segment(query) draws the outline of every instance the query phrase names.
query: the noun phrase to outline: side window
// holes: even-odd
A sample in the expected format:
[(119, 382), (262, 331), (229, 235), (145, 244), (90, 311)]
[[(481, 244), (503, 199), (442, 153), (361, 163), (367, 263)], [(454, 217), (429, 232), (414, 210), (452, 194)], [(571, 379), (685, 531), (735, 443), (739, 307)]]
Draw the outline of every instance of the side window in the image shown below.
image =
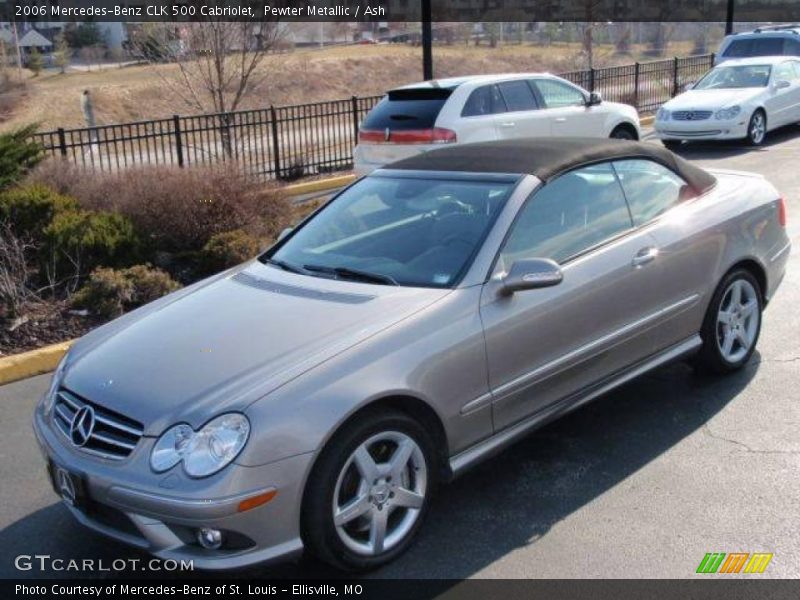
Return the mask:
[(795, 75), (793, 67), (791, 62), (785, 62), (776, 66), (773, 81), (774, 82), (783, 80), (791, 82), (795, 80)]
[(790, 56), (800, 56), (800, 41), (793, 39), (786, 39), (784, 45), (784, 54)]
[(585, 98), (582, 92), (575, 88), (557, 80), (543, 79), (539, 79), (534, 82), (543, 98), (546, 108), (555, 108), (569, 106), (581, 106), (585, 104)]
[(571, 171), (550, 182), (535, 192), (522, 208), (504, 248), (501, 253), (502, 263), (506, 269), (516, 260), (531, 258), (550, 258), (558, 262), (562, 262), (631, 228), (632, 223), (622, 190), (610, 164), (605, 163)]
[(527, 82), (523, 80), (514, 80), (498, 84), (508, 110), (509, 111), (519, 111), (534, 110), (538, 108), (535, 98), (531, 89)]
[(691, 196), (691, 189), (685, 181), (669, 169), (650, 160), (640, 159), (614, 161), (614, 166), (629, 204), (635, 226), (644, 224)]
[(479, 116), (495, 114), (505, 112), (506, 108), (504, 101), (496, 85), (487, 85), (475, 89), (468, 98), (461, 113), (461, 117)]

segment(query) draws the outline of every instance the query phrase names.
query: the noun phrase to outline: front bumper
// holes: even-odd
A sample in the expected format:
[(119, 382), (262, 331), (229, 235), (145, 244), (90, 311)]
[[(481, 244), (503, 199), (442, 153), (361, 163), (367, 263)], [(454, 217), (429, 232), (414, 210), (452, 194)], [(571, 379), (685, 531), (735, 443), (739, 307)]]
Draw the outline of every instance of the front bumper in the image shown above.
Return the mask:
[(747, 120), (740, 117), (732, 121), (717, 120), (712, 117), (701, 121), (678, 121), (672, 120), (655, 122), (655, 133), (658, 138), (664, 140), (727, 140), (742, 139), (747, 136)]
[[(65, 503), (75, 518), (84, 525), (102, 534), (145, 550), (159, 558), (193, 562), (195, 569), (230, 569), (287, 558), (300, 553), (303, 547), (300, 537), (300, 510), (304, 477), (313, 462), (314, 453), (303, 454), (258, 467), (245, 467), (234, 463), (216, 474), (204, 479), (191, 479), (183, 473), (179, 466), (165, 473), (155, 474), (149, 469), (149, 455), (154, 439), (143, 438), (129, 457), (121, 461), (111, 461), (89, 455), (72, 446), (61, 433), (53, 428), (49, 419), (37, 406), (33, 424), (37, 442), (49, 463), (74, 475), (81, 483), (87, 499), (78, 507)], [(224, 546), (216, 550), (204, 549), (195, 539), (196, 532), (201, 526), (223, 531)], [(277, 490), (275, 497), (267, 503), (244, 512), (238, 512), (239, 503), (244, 499), (272, 489)]]

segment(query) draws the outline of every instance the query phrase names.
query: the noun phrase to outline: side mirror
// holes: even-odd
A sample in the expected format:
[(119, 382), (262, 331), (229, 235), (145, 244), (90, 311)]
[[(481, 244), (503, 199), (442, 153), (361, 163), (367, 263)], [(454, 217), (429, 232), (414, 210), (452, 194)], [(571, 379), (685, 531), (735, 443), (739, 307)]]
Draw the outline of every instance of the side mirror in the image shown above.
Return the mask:
[(593, 106), (601, 104), (603, 100), (601, 94), (598, 92), (590, 92), (589, 98), (587, 102), (587, 106)]
[(775, 84), (775, 89), (785, 89), (791, 86), (791, 82), (790, 82), (786, 80), (777, 80)]
[(563, 274), (559, 265), (554, 260), (537, 258), (515, 261), (502, 281), (501, 294), (508, 295), (522, 291), (555, 286), (562, 282)]
[(277, 241), (281, 241), (283, 239), (289, 234), (292, 232), (293, 228), (291, 227), (287, 227), (281, 231), (277, 238)]
[(696, 82), (688, 82), (683, 86), (683, 90), (686, 92), (690, 91), (690, 90), (694, 89)]

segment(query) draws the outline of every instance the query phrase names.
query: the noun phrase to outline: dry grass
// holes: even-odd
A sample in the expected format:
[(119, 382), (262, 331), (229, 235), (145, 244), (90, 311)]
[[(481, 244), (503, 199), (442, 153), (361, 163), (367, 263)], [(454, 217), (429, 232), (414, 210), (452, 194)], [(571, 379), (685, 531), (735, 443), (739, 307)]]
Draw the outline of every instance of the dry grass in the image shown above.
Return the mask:
[[(241, 109), (346, 98), (350, 96), (379, 94), (392, 87), (421, 79), (421, 48), (402, 45), (360, 45), (317, 50), (305, 50), (270, 56), (262, 65), (272, 73), (261, 87), (250, 90)], [(87, 88), (93, 93), (97, 124), (107, 124), (156, 118), (195, 112), (169, 93), (154, 69), (169, 77), (178, 70), (174, 64), (153, 66), (108, 67), (102, 70), (62, 74), (46, 73), (28, 80), (26, 97), (0, 126), (7, 129), (29, 122), (39, 122), (41, 129), (85, 126), (80, 106), (80, 94)], [(545, 46), (515, 45), (494, 48), (459, 45), (434, 47), (435, 75), (439, 77), (472, 74), (529, 71), (559, 72), (581, 68), (578, 45), (565, 43)], [(634, 47), (630, 56), (615, 56), (612, 45), (597, 45), (595, 52), (595, 66), (630, 63), (636, 60), (646, 60), (643, 47)], [(692, 43), (685, 42), (670, 45), (666, 56), (689, 54)]]

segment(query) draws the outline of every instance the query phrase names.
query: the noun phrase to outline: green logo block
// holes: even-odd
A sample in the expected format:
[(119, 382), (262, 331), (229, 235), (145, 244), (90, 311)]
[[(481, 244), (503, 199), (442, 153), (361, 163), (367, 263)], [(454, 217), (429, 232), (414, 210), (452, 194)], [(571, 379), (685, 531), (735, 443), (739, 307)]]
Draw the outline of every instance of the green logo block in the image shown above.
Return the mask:
[(702, 560), (697, 569), (696, 573), (712, 574), (716, 573), (725, 557), (727, 553), (707, 553)]

